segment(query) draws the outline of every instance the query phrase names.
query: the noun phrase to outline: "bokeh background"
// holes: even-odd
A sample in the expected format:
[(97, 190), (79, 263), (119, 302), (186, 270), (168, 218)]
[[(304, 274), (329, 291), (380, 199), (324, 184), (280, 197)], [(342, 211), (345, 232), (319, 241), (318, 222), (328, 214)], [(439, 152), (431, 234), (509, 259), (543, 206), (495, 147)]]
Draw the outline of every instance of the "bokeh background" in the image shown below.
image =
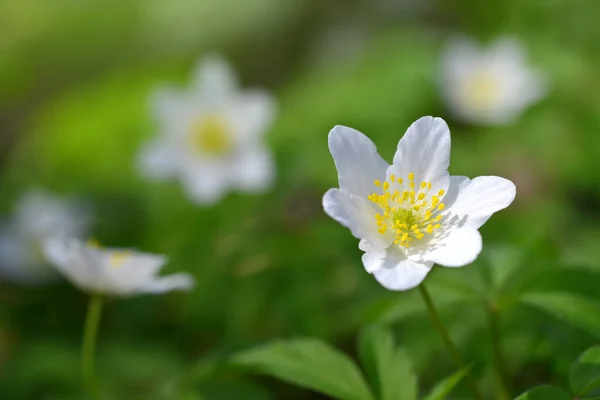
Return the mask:
[[(102, 323), (98, 352), (98, 375), (108, 399), (320, 399), (321, 395), (214, 363), (226, 354), (277, 338), (308, 336), (323, 338), (353, 356), (357, 331), (373, 321), (389, 325), (411, 358), (423, 391), (454, 370), (416, 292), (387, 292), (363, 270), (356, 239), (321, 211), (322, 193), (337, 185), (335, 168), (327, 147), (327, 133), (336, 123), (353, 127), (373, 138), (383, 156), (391, 161), (397, 142), (411, 122), (424, 115), (442, 116), (449, 124), (453, 139), (451, 175), (500, 175), (515, 181), (519, 191), (514, 205), (493, 217), (482, 229), (484, 250), (478, 261), (462, 270), (435, 268), (427, 282), (444, 320), (487, 394), (494, 393), (486, 307), (498, 308), (511, 392), (515, 394), (539, 383), (564, 383), (571, 362), (600, 336), (600, 169), (600, 4), (595, 0), (426, 0), (323, 1), (319, 0), (204, 0), (75, 2), (67, 0), (7, 0), (0, 3), (0, 205), (5, 217), (11, 214), (20, 195), (33, 187), (85, 201), (93, 212), (91, 234), (103, 244), (167, 254), (171, 260), (164, 272), (187, 271), (198, 279), (194, 292), (108, 301)], [(195, 62), (208, 52), (223, 54), (238, 72), (244, 86), (268, 88), (278, 100), (278, 115), (266, 137), (277, 163), (277, 183), (262, 195), (231, 194), (215, 206), (201, 207), (187, 201), (178, 182), (159, 183), (142, 180), (134, 166), (141, 143), (155, 134), (155, 122), (150, 114), (149, 97), (164, 82), (185, 85)], [(66, 282), (30, 287), (7, 282), (0, 283), (0, 399), (80, 399), (80, 340), (88, 298)], [(547, 77), (548, 93), (513, 122), (500, 126), (475, 126), (453, 119), (440, 95), (440, 56), (448, 40), (458, 33), (487, 43), (504, 34), (517, 38), (526, 50), (528, 62)], [(453, 398), (469, 398), (467, 389), (460, 386)]]

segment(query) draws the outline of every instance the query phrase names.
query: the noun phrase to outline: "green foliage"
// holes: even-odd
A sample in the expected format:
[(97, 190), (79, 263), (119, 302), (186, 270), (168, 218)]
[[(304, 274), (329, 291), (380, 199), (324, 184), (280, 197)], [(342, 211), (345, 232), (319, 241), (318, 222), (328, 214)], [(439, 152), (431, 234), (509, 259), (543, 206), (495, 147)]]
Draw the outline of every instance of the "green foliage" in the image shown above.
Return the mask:
[(441, 381), (434, 386), (431, 391), (423, 400), (443, 400), (452, 390), (470, 371), (472, 367), (468, 366), (454, 373)]
[(358, 348), (362, 364), (370, 379), (371, 385), (377, 394), (376, 398), (382, 400), (404, 399), (409, 400), (416, 399), (418, 393), (417, 378), (413, 371), (408, 358), (404, 350), (396, 347), (392, 332), (379, 326), (373, 326), (363, 329), (359, 338)]
[[(362, 374), (352, 360), (318, 339), (301, 339), (274, 342), (241, 352), (230, 358), (230, 365), (247, 368), (254, 372), (271, 376), (302, 387), (314, 390), (338, 399), (418, 400), (418, 380), (406, 351), (402, 348), (396, 346), (392, 332), (380, 325), (370, 325), (361, 330), (358, 340), (358, 351), (363, 368), (371, 386), (367, 387)], [(471, 368), (466, 367), (437, 383), (425, 400), (443, 400), (469, 372)]]
[(579, 396), (584, 396), (594, 389), (600, 387), (600, 346), (595, 346), (585, 351), (576, 361), (571, 368), (569, 379), (572, 392)]
[(572, 294), (562, 293), (529, 293), (520, 298), (526, 304), (533, 306), (551, 314), (565, 321), (587, 330), (596, 336), (600, 336), (600, 319), (597, 318), (597, 314), (600, 304), (584, 297)]
[[(33, 186), (88, 201), (95, 217), (92, 235), (102, 243), (168, 254), (167, 272), (186, 271), (198, 278), (195, 292), (110, 302), (99, 334), (98, 373), (107, 399), (305, 399), (315, 395), (271, 380), (254, 379), (208, 363), (256, 342), (266, 345), (240, 353), (237, 365), (334, 396), (388, 400), (417, 398), (417, 379), (430, 400), (456, 389), (456, 399), (468, 398), (455, 385), (466, 371), (454, 371), (416, 291), (393, 293), (383, 290), (362, 267), (356, 239), (322, 213), (320, 196), (337, 182), (327, 144), (327, 133), (335, 123), (356, 127), (373, 139), (385, 159), (391, 160), (398, 140), (410, 123), (422, 115), (438, 115), (448, 120), (453, 140), (451, 171), (452, 175), (498, 175), (513, 179), (519, 190), (515, 204), (491, 219), (481, 230), (485, 245), (478, 260), (463, 269), (434, 267), (427, 279), (432, 298), (464, 358), (474, 362), (473, 375), (486, 394), (495, 393), (487, 312), (496, 312), (512, 396), (542, 382), (564, 387), (568, 375), (573, 396), (598, 397), (595, 352), (589, 349), (572, 367), (572, 360), (600, 336), (599, 292), (600, 258), (600, 148), (597, 144), (600, 130), (600, 42), (597, 37), (600, 6), (597, 0), (519, 0), (484, 2), (475, 0), (403, 1), (346, 2), (342, 11), (336, 2), (260, 0), (248, 2), (208, 0), (72, 2), (0, 1), (0, 208), (8, 219), (21, 192)], [(187, 202), (178, 182), (147, 182), (139, 176), (134, 162), (142, 143), (157, 132), (148, 106), (150, 94), (161, 85), (185, 86), (195, 60), (210, 51), (223, 53), (238, 72), (244, 87), (267, 87), (278, 99), (277, 119), (266, 136), (277, 165), (277, 184), (263, 195), (230, 195), (215, 207), (202, 208)], [(81, 399), (79, 347), (85, 300), (65, 282), (46, 288), (19, 287), (3, 282), (0, 287), (0, 399)], [(502, 35), (514, 36), (526, 51), (527, 61), (540, 70), (549, 86), (546, 96), (511, 123), (499, 126), (475, 126), (454, 118), (443, 104), (440, 56), (448, 39), (463, 34), (488, 44)], [(364, 372), (348, 356), (348, 339), (372, 322), (360, 335), (357, 354)], [(522, 398), (552, 400), (558, 389), (536, 388)], [(322, 337), (274, 343), (278, 337)], [(399, 348), (389, 328), (403, 339)]]
[(256, 372), (276, 377), (285, 381), (314, 390), (321, 392), (335, 398), (345, 400), (372, 400), (373, 396), (356, 364), (342, 353), (322, 341), (315, 339), (297, 339), (288, 341), (276, 341), (235, 355), (231, 360), (234, 365), (246, 367)]
[(516, 400), (571, 400), (571, 397), (566, 393), (560, 389), (550, 386), (541, 386), (533, 389), (523, 394), (516, 398)]

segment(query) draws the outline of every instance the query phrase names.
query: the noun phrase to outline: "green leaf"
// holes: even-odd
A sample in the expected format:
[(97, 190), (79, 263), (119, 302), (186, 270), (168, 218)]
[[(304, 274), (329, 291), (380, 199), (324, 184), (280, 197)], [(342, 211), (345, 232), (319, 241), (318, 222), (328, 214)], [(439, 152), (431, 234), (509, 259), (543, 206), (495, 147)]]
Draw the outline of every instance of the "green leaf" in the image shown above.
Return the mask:
[(572, 294), (564, 293), (538, 293), (534, 294), (526, 294), (521, 297), (521, 301), (555, 316), (560, 319), (582, 328), (595, 335), (600, 337), (600, 320), (597, 316), (600, 309), (600, 305), (587, 298)]
[(572, 366), (569, 378), (571, 389), (576, 395), (581, 396), (585, 395), (590, 391), (600, 386), (600, 346), (594, 346), (583, 353)]
[(560, 389), (555, 387), (549, 386), (539, 386), (519, 396), (514, 400), (571, 400), (571, 397), (567, 393)]
[(443, 400), (453, 389), (470, 371), (472, 367), (468, 366), (463, 368), (436, 384), (429, 394), (423, 400)]
[(417, 378), (412, 369), (408, 357), (402, 349), (395, 348), (394, 338), (390, 331), (380, 326), (369, 326), (362, 331), (359, 338), (359, 353), (361, 361), (377, 394), (377, 398), (383, 400), (392, 400), (397, 399), (412, 400), (417, 398)]
[(274, 377), (293, 384), (317, 391), (337, 399), (348, 400), (374, 400), (373, 396), (356, 364), (347, 356), (318, 339), (297, 339), (286, 341), (276, 341), (238, 354), (232, 357), (232, 364), (249, 368), (256, 372)]

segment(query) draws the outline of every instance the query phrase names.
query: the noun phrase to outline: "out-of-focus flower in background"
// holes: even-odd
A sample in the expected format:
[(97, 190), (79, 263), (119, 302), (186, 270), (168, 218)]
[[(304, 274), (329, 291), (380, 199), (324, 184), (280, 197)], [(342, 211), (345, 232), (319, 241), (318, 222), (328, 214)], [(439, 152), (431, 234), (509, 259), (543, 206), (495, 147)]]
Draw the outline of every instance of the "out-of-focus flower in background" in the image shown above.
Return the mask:
[(178, 273), (163, 277), (156, 276), (160, 269), (167, 261), (165, 256), (139, 252), (126, 249), (103, 249), (92, 243), (85, 243), (76, 239), (48, 238), (43, 241), (42, 248), (45, 255), (50, 263), (77, 287), (86, 292), (119, 296), (126, 296), (145, 293), (159, 294), (175, 290), (190, 290), (194, 285), (194, 279), (187, 273)]
[(399, 143), (391, 167), (381, 158), (371, 140), (358, 131), (342, 126), (335, 127), (329, 134), (329, 147), (337, 168), (340, 188), (328, 190), (323, 199), (324, 209), (334, 219), (351, 230), (353, 235), (360, 239), (359, 248), (365, 252), (362, 259), (365, 268), (386, 288), (392, 290), (407, 290), (420, 284), (435, 263), (450, 267), (459, 267), (474, 262), (482, 248), (482, 239), (478, 230), (492, 214), (510, 205), (515, 198), (516, 188), (509, 180), (495, 176), (479, 177), (472, 180), (463, 176), (450, 176), (448, 172), (450, 157), (450, 130), (441, 118), (424, 117), (413, 123)]
[(546, 91), (545, 83), (539, 72), (527, 65), (523, 48), (515, 39), (501, 38), (487, 48), (481, 48), (474, 42), (464, 37), (450, 42), (442, 58), (441, 91), (449, 109), (458, 118), (470, 123), (496, 125), (509, 123), (521, 114), (524, 109), (542, 97)]
[(41, 250), (41, 241), (47, 237), (81, 237), (86, 235), (89, 222), (89, 215), (85, 206), (72, 199), (63, 199), (38, 189), (32, 189), (22, 195), (17, 204), (14, 213), (0, 228), (0, 275), (5, 279), (22, 284), (28, 284), (32, 285), (46, 283), (50, 281), (57, 276), (56, 272), (46, 263)]
[(143, 175), (150, 179), (180, 179), (190, 200), (200, 204), (209, 204), (217, 202), (231, 189), (246, 192), (259, 192), (265, 190), (273, 181), (275, 169), (271, 154), (263, 142), (263, 136), (273, 119), (275, 111), (275, 102), (267, 92), (255, 90), (239, 91), (236, 77), (225, 61), (217, 56), (210, 56), (203, 59), (196, 67), (190, 89), (185, 91), (170, 88), (159, 91), (153, 98), (153, 112), (159, 123), (159, 135), (142, 147), (138, 164)]

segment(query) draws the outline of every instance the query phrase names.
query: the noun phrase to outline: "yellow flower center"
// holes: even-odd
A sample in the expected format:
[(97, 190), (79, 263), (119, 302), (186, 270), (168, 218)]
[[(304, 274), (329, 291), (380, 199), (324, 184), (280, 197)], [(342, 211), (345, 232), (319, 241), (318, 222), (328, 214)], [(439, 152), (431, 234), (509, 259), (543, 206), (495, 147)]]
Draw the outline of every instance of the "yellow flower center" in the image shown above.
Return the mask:
[(230, 152), (233, 147), (233, 140), (230, 128), (227, 122), (223, 117), (216, 115), (211, 115), (200, 118), (192, 123), (189, 134), (192, 147), (198, 153), (211, 156), (222, 156)]
[(474, 73), (467, 82), (463, 93), (465, 102), (471, 107), (478, 108), (487, 108), (493, 106), (497, 99), (500, 91), (500, 85), (496, 76), (488, 71), (485, 70)]
[(413, 240), (421, 240), (427, 235), (431, 235), (442, 226), (441, 222), (442, 218), (441, 212), (446, 206), (439, 201), (445, 192), (443, 188), (430, 196), (432, 186), (431, 182), (421, 182), (415, 191), (414, 173), (410, 172), (408, 176), (408, 182), (404, 183), (403, 179), (391, 174), (388, 180), (382, 183), (377, 180), (373, 181), (375, 185), (383, 189), (383, 194), (374, 193), (368, 196), (369, 200), (379, 207), (381, 211), (375, 215), (379, 233), (383, 235), (390, 231), (395, 233), (394, 244), (409, 248)]

